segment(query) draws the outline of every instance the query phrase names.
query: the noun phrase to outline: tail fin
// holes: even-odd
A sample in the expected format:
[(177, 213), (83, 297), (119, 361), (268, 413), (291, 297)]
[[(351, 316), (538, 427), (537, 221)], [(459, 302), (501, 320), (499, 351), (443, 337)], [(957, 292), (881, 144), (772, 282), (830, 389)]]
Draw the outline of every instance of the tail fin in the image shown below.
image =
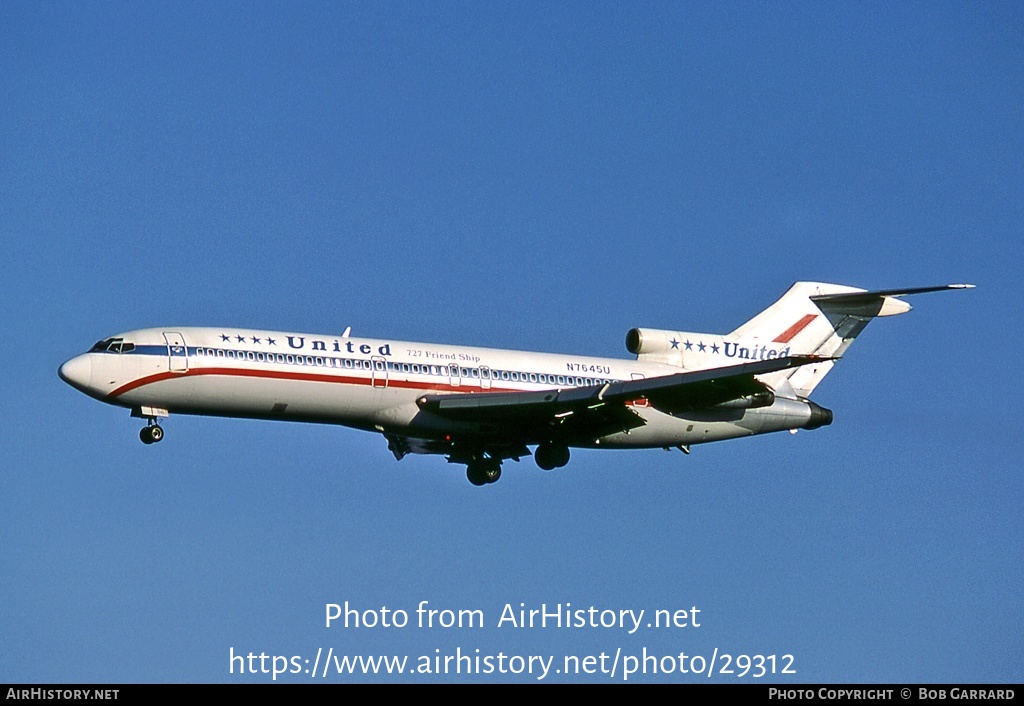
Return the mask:
[(780, 392), (789, 392), (785, 388), (791, 386), (797, 396), (808, 397), (869, 322), (876, 317), (906, 313), (912, 307), (898, 297), (926, 292), (970, 288), (975, 285), (959, 284), (919, 288), (870, 291), (841, 285), (812, 282), (797, 282), (774, 304), (731, 333), (727, 338), (749, 342), (758, 342), (772, 347), (787, 346), (786, 355), (816, 355), (828, 360), (765, 376), (767, 381)]

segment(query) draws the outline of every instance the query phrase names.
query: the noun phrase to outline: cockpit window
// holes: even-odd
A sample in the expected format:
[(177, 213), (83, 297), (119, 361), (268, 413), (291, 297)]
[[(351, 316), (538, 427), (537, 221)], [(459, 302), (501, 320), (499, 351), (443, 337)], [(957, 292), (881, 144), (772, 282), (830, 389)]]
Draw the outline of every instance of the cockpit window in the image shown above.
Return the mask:
[(126, 342), (120, 338), (109, 338), (97, 342), (90, 350), (90, 352), (102, 352), (125, 353), (135, 350), (135, 344), (131, 342)]

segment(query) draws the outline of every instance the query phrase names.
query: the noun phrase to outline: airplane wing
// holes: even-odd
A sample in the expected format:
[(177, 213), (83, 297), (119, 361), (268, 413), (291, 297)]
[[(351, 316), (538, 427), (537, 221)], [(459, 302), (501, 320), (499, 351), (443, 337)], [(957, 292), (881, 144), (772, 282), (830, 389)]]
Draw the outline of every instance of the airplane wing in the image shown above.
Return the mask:
[(421, 396), (416, 402), (420, 409), (453, 420), (515, 424), (526, 436), (531, 429), (560, 425), (566, 435), (599, 436), (644, 425), (646, 421), (627, 404), (644, 398), (650, 406), (670, 414), (722, 406), (741, 408), (770, 405), (774, 397), (769, 386), (756, 379), (757, 375), (822, 361), (821, 356), (791, 356), (701, 371), (683, 372), (665, 376), (568, 389), (505, 393), (474, 393)]

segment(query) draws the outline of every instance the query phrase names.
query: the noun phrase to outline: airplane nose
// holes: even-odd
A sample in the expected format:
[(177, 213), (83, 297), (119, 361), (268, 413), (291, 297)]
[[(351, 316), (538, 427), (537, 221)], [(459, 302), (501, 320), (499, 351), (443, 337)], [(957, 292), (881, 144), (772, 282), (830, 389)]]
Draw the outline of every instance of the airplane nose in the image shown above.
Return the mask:
[(61, 379), (72, 386), (85, 392), (91, 384), (92, 362), (90, 355), (81, 355), (67, 361), (59, 367), (58, 372)]

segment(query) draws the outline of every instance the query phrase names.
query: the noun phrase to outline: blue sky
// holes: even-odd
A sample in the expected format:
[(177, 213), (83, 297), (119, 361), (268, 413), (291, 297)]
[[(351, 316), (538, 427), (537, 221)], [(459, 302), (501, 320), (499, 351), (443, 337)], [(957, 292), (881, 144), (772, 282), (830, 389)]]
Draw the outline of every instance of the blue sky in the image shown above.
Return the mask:
[[(0, 3), (0, 262), (5, 336), (0, 478), (0, 682), (265, 682), (270, 676), (230, 673), (229, 651), (313, 658), (319, 648), (349, 655), (548, 655), (753, 655), (793, 655), (795, 675), (766, 675), (760, 682), (1021, 682), (1022, 676), (1021, 396), (1019, 298), (1024, 162), (1024, 14), (1017, 3), (178, 3)], [(876, 289), (974, 281), (977, 290), (915, 296), (911, 314), (873, 323), (814, 396), (836, 414), (831, 428), (695, 447), (693, 453), (578, 451), (562, 472), (540, 473), (530, 459), (507, 465), (500, 484), (474, 489), (460, 469), (432, 456), (394, 460), (381, 437), (344, 428), (174, 416), (159, 447), (138, 443), (138, 422), (61, 384), (55, 368), (103, 336), (146, 326), (213, 325), (357, 335), (623, 357), (625, 331), (635, 326), (727, 333), (804, 278)], [(498, 628), (502, 608), (522, 604), (607, 610), (701, 609), (700, 628)], [(484, 628), (324, 628), (325, 604), (347, 602), (362, 609), (476, 609), (486, 617)], [(526, 674), (330, 677), (328, 681), (535, 681)], [(634, 675), (633, 682), (709, 680), (677, 673)], [(550, 674), (544, 681), (622, 681), (618, 676)], [(714, 682), (755, 681), (717, 673)]]

